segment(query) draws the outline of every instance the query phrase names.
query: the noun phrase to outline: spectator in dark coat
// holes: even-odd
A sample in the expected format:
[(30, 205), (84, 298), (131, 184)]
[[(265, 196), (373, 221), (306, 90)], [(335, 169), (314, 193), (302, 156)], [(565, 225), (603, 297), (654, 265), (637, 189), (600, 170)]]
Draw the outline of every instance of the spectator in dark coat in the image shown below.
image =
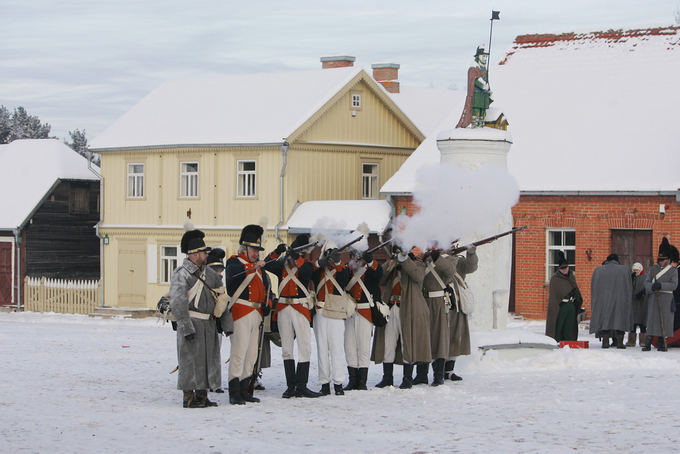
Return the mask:
[(623, 338), (626, 331), (632, 331), (633, 325), (632, 302), (632, 283), (627, 268), (619, 263), (619, 257), (615, 254), (610, 254), (602, 265), (593, 272), (591, 283), (591, 298), (592, 316), (590, 324), (590, 333), (595, 333), (602, 338), (602, 348), (609, 348), (609, 337), (615, 338), (617, 348), (625, 348)]
[(583, 300), (574, 275), (573, 271), (571, 270), (564, 254), (560, 250), (558, 260), (558, 269), (550, 279), (549, 292), (548, 313), (546, 323), (546, 335), (552, 337), (559, 342), (563, 340), (577, 340), (578, 332), (578, 326), (577, 317)]
[(642, 346), (645, 342), (647, 311), (647, 299), (644, 284), (646, 277), (642, 264), (635, 262), (632, 267), (632, 275), (631, 275), (633, 290), (633, 313), (634, 325), (633, 329), (629, 334), (626, 346), (633, 347), (636, 345), (636, 332), (639, 326), (640, 331), (639, 336), (639, 345)]

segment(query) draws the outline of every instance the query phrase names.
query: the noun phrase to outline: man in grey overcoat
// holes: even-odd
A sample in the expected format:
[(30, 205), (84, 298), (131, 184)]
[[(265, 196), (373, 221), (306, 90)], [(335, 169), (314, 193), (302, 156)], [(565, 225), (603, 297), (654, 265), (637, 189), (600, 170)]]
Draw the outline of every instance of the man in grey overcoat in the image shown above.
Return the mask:
[(199, 230), (188, 230), (183, 236), (181, 242), (181, 251), (187, 256), (181, 266), (174, 271), (171, 279), (169, 296), (171, 311), (177, 321), (177, 349), (179, 368), (177, 388), (183, 391), (183, 408), (201, 408), (218, 405), (208, 399), (207, 390), (221, 388), (221, 370), (220, 349), (216, 322), (213, 316), (215, 301), (209, 289), (221, 287), (221, 279), (216, 272), (206, 265), (209, 251), (204, 242), (204, 233)]
[(641, 350), (650, 351), (653, 336), (659, 337), (657, 347), (658, 351), (667, 351), (665, 337), (673, 337), (673, 324), (674, 318), (671, 307), (674, 298), (673, 292), (678, 286), (678, 272), (670, 263), (671, 257), (677, 253), (677, 249), (673, 252), (673, 246), (669, 244), (668, 240), (664, 237), (660, 246), (656, 264), (651, 267), (645, 281), (645, 288), (647, 292), (647, 320), (645, 345)]
[[(439, 249), (432, 249), (425, 255), (426, 273), (423, 283), (423, 291), (430, 311), (430, 338), (433, 360), (432, 364), (433, 374), (432, 386), (438, 386), (444, 384), (445, 363), (449, 355), (450, 335), (447, 314), (451, 304), (450, 297), (453, 293), (446, 284), (454, 280), (455, 267), (453, 263), (444, 257)], [(423, 379), (427, 382), (427, 368), (423, 371), (418, 370), (414, 384), (421, 384)]]
[(400, 310), (402, 339), (402, 354), (404, 365), (404, 377), (400, 389), (411, 388), (413, 383), (412, 378), (413, 364), (418, 364), (426, 373), (432, 358), (430, 339), (430, 311), (422, 291), (426, 270), (426, 266), (422, 259), (422, 254), (416, 250), (408, 255), (399, 254), (398, 259), (401, 264), (401, 285), (402, 289)]
[(625, 332), (631, 331), (633, 327), (632, 296), (632, 284), (627, 267), (619, 263), (619, 258), (617, 254), (610, 254), (602, 265), (594, 270), (591, 281), (591, 305), (592, 315), (590, 323), (590, 332), (602, 338), (602, 348), (609, 348), (609, 337), (615, 338), (617, 348), (625, 349), (623, 339)]
[[(459, 304), (453, 304), (448, 314), (449, 332), (449, 349), (447, 361), (445, 363), (445, 379), (449, 379), (453, 381), (459, 381), (463, 378), (454, 373), (455, 361), (460, 356), (469, 355), (471, 351), (470, 342), (470, 332), (468, 319), (468, 315), (462, 312)], [(450, 261), (455, 271), (461, 278), (464, 282), (467, 275), (475, 272), (478, 268), (478, 256), (476, 253), (476, 246), (468, 245), (466, 251), (466, 256), (444, 254), (443, 257)]]

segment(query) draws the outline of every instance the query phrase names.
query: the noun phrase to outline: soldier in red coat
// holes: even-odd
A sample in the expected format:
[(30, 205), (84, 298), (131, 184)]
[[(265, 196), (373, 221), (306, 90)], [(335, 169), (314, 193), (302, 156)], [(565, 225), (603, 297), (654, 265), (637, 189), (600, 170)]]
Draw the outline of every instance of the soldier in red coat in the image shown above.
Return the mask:
[(262, 226), (250, 224), (243, 228), (240, 239), (240, 247), (237, 254), (230, 257), (226, 263), (226, 277), (227, 291), (230, 297), (231, 314), (233, 318), (233, 333), (230, 337), (231, 347), (229, 366), (229, 395), (231, 404), (243, 404), (247, 402), (260, 402), (249, 391), (250, 381), (257, 379), (252, 375), (257, 358), (260, 327), (264, 315), (267, 315), (271, 307), (271, 301), (266, 292), (270, 287), (269, 280), (264, 270), (265, 262), (260, 260), (261, 244), (261, 237), (264, 232)]
[[(309, 244), (310, 234), (302, 234), (295, 239), (291, 246), (291, 250), (284, 257), (280, 256), (287, 250), (284, 244), (279, 245), (276, 250), (267, 257), (267, 262), (273, 259), (271, 271), (278, 276), (279, 284), (279, 298), (274, 316), (276, 321), (281, 339), (282, 351), (287, 388), (283, 394), (282, 398), (299, 397), (316, 398), (322, 394), (310, 390), (307, 386), (309, 375), (311, 348), (311, 315), (310, 310), (313, 306), (313, 299), (308, 288), (314, 269), (312, 263), (306, 259), (305, 252), (294, 252), (295, 248)], [(294, 354), (294, 344), (297, 340), (298, 360), (296, 369)]]

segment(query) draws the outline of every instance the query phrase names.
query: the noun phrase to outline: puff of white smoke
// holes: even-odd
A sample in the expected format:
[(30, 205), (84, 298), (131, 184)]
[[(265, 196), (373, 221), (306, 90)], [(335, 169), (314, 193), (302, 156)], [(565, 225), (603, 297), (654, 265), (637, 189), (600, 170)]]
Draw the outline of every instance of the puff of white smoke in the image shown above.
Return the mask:
[(514, 178), (503, 168), (497, 165), (487, 164), (475, 170), (444, 163), (421, 168), (417, 174), (417, 183), (413, 195), (413, 202), (420, 208), (412, 217), (401, 215), (394, 220), (393, 235), (397, 244), (406, 249), (415, 246), (425, 249), (437, 244), (441, 247), (446, 247), (456, 240), (470, 240), (496, 233), (499, 220), (508, 215), (513, 205), (517, 203), (519, 196), (518, 186)]
[[(328, 217), (323, 217), (318, 219), (312, 227), (310, 237), (315, 241), (330, 241), (334, 243), (339, 247), (344, 245), (355, 239), (360, 235), (365, 236), (360, 241), (352, 245), (352, 248), (361, 251), (368, 250), (368, 226), (365, 224), (360, 224), (355, 231), (348, 232), (343, 224), (332, 218)], [(365, 234), (361, 230), (366, 230)]]

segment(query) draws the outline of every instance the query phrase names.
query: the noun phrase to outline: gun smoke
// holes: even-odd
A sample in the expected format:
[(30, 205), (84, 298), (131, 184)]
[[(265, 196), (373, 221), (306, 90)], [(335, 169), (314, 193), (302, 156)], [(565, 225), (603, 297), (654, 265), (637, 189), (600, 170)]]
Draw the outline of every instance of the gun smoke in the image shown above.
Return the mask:
[(497, 165), (487, 164), (475, 170), (443, 163), (421, 168), (417, 174), (417, 183), (413, 195), (413, 201), (420, 209), (412, 216), (400, 215), (396, 217), (393, 227), (395, 242), (407, 251), (414, 245), (424, 250), (436, 244), (442, 248), (448, 248), (452, 241), (460, 240), (461, 244), (465, 244), (487, 235), (497, 233), (500, 219), (508, 215), (512, 206), (518, 202), (519, 190), (515, 179), (503, 168)]

